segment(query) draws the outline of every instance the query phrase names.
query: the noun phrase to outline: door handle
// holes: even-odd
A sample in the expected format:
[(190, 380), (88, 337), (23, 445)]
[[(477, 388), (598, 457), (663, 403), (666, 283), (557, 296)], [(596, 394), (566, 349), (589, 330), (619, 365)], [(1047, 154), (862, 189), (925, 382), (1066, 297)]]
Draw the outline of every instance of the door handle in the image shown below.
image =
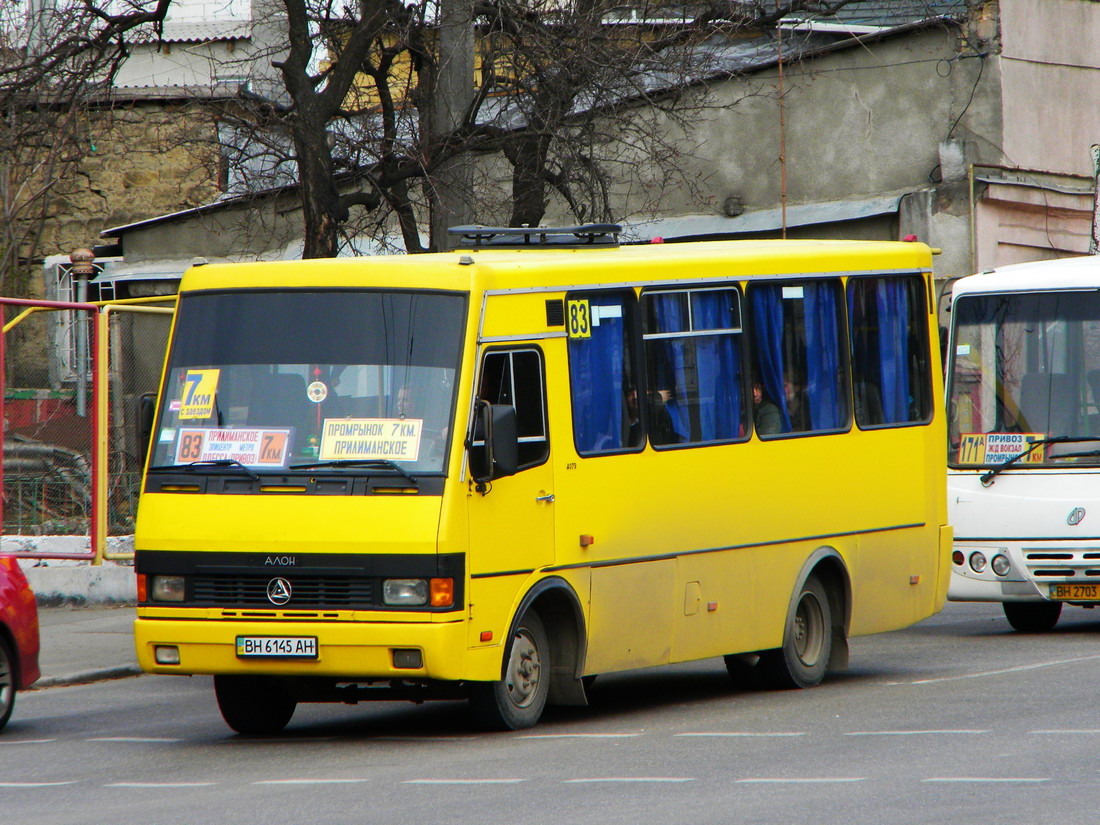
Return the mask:
[(534, 497), (536, 502), (541, 502), (552, 503), (555, 501), (555, 497), (553, 493), (542, 495)]

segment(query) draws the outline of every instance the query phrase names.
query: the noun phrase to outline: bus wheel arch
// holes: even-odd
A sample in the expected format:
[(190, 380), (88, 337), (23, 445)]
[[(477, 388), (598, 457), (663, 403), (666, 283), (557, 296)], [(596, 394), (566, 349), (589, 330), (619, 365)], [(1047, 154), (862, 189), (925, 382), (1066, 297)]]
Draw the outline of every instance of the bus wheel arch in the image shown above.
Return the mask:
[(586, 637), (580, 602), (572, 588), (563, 579), (553, 577), (539, 581), (526, 595), (515, 612), (503, 651), (500, 681), (472, 684), (470, 698), (475, 716), (483, 726), (493, 729), (516, 730), (534, 726), (546, 704), (571, 705), (587, 705), (583, 683), (579, 676), (584, 659)]
[(792, 594), (784, 626), (783, 644), (780, 648), (761, 652), (759, 666), (767, 683), (775, 688), (797, 688), (814, 686), (820, 682), (828, 671), (846, 668), (848, 661), (847, 631), (849, 626), (851, 606), (851, 586), (847, 568), (838, 552), (832, 547), (823, 547), (814, 552), (803, 566)]

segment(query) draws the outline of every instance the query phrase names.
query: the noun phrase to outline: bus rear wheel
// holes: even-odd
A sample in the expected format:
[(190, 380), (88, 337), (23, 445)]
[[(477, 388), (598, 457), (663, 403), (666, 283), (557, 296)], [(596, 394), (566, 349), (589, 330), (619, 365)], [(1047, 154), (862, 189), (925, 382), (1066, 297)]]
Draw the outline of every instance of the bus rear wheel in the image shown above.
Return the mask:
[(549, 691), (549, 644), (547, 634), (538, 614), (532, 611), (524, 615), (515, 628), (507, 652), (507, 662), (501, 681), (473, 684), (470, 695), (470, 704), (475, 718), (481, 726), (491, 730), (518, 730), (535, 726), (543, 711)]
[(784, 633), (784, 642), (781, 648), (761, 652), (758, 667), (767, 684), (776, 689), (806, 688), (819, 684), (825, 676), (832, 649), (832, 624), (830, 603), (824, 585), (814, 576), (809, 576), (802, 587)]
[(289, 722), (296, 708), (297, 701), (288, 694), (277, 678), (266, 676), (231, 675), (215, 675), (214, 680), (215, 693), (220, 711), (228, 726), (239, 733), (249, 735), (271, 735), (281, 732)]
[(1002, 603), (1003, 609), (1007, 619), (1012, 627), (1019, 632), (1032, 633), (1043, 633), (1052, 630), (1058, 621), (1063, 606), (1061, 602), (1006, 602)]

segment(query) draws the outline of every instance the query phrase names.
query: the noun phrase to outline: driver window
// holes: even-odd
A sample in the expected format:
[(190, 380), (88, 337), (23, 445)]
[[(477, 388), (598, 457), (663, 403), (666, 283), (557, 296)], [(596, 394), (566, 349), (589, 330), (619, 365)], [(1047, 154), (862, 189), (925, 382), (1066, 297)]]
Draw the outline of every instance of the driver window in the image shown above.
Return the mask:
[(519, 468), (523, 469), (545, 462), (549, 454), (549, 446), (546, 422), (543, 361), (540, 350), (535, 349), (497, 350), (488, 352), (483, 360), (478, 398), (489, 403), (513, 406), (516, 410), (519, 441)]

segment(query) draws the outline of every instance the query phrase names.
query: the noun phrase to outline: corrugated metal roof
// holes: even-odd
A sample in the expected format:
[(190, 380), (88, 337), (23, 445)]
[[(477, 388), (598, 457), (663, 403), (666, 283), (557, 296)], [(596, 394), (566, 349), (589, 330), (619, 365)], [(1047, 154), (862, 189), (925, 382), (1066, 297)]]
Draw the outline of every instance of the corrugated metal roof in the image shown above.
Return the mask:
[(839, 10), (833, 15), (791, 15), (803, 19), (812, 19), (891, 28), (938, 17), (960, 18), (968, 12), (969, 0), (855, 0)]
[[(731, 218), (715, 215), (692, 215), (640, 221), (623, 221), (624, 237), (631, 240), (647, 239), (654, 236), (673, 238), (745, 234), (778, 230), (784, 225), (782, 209), (773, 208), (746, 212)], [(856, 220), (897, 212), (902, 198), (910, 191), (906, 191), (865, 198), (791, 205), (786, 210), (786, 227), (796, 227)]]
[(179, 22), (167, 21), (164, 25), (162, 34), (158, 37), (155, 31), (150, 27), (145, 27), (130, 34), (128, 38), (129, 42), (134, 44), (163, 42), (168, 43), (196, 43), (246, 39), (250, 37), (252, 32), (252, 20), (212, 20), (199, 22)]

